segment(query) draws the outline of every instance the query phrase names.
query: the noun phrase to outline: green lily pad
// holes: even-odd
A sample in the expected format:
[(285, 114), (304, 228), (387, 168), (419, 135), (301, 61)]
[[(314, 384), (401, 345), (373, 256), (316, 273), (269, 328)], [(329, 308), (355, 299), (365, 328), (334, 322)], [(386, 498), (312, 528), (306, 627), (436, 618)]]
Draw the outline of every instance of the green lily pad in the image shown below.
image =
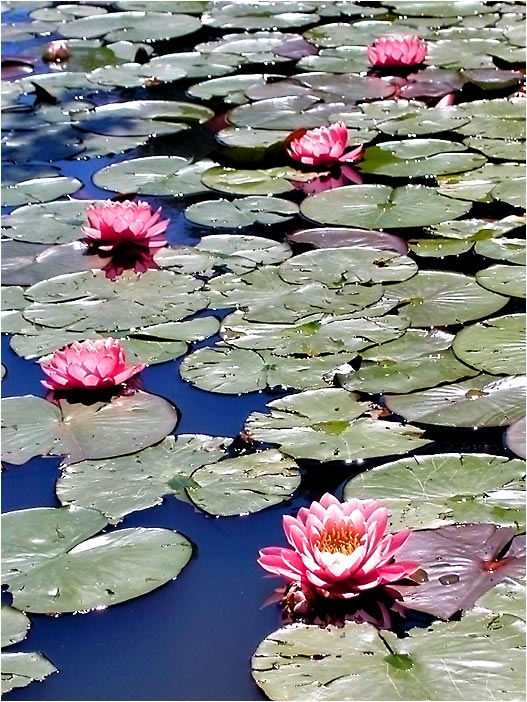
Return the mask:
[(439, 193), (460, 200), (488, 202), (495, 200), (503, 201), (513, 206), (525, 208), (525, 168), (524, 164), (507, 163), (497, 164), (486, 163), (483, 167), (465, 174), (445, 176), (439, 176)]
[(107, 14), (107, 9), (95, 6), (85, 6), (74, 4), (68, 4), (64, 3), (56, 7), (42, 7), (30, 12), (30, 17), (35, 20), (47, 22), (54, 22), (59, 23), (71, 20), (76, 18)]
[[(163, 73), (163, 80), (160, 80), (158, 76), (149, 63), (145, 64), (141, 64), (131, 61), (118, 65), (104, 65), (91, 71), (87, 76), (88, 80), (100, 86), (107, 88), (117, 88), (119, 87), (130, 88), (142, 87), (147, 88), (156, 85), (161, 82), (169, 83), (186, 77), (186, 71), (180, 67), (174, 66), (169, 74), (166, 70)], [(181, 131), (187, 127), (176, 126), (174, 132)], [(97, 127), (100, 128), (100, 122), (97, 120)], [(127, 126), (131, 127), (133, 123), (128, 122)], [(169, 132), (165, 125), (164, 130)]]
[(516, 374), (525, 373), (525, 314), (513, 314), (486, 320), (464, 328), (456, 336), (453, 342), (453, 351), (461, 360), (479, 370), (494, 374)]
[(409, 636), (400, 639), (390, 631), (379, 632), (368, 623), (346, 622), (343, 627), (325, 627), (295, 623), (272, 633), (260, 643), (252, 659), (253, 678), (269, 699), (274, 700), (394, 700), (437, 700), (490, 699), (497, 697), (513, 700), (522, 696), (523, 676), (517, 673), (523, 666), (524, 621), (509, 615), (482, 614), (468, 613), (459, 622), (436, 622), (425, 628), (414, 628)]
[(201, 175), (215, 164), (207, 159), (191, 164), (184, 158), (175, 156), (152, 156), (124, 161), (107, 166), (96, 172), (93, 177), (94, 184), (103, 189), (121, 192), (135, 192), (139, 194), (181, 196), (193, 195), (206, 192), (208, 188), (204, 186), (201, 180)]
[(91, 200), (70, 200), (22, 206), (16, 209), (9, 215), (2, 218), (3, 233), (11, 239), (35, 243), (52, 244), (64, 244), (79, 240), (79, 227), (86, 222), (86, 211), (88, 206), (97, 201)]
[(433, 455), (418, 455), (384, 464), (359, 474), (346, 483), (343, 494), (344, 498), (381, 499), (390, 512), (391, 529), (396, 530), (403, 528), (420, 529), (435, 529), (441, 526), (466, 522), (491, 522), (506, 526), (520, 526), (525, 523), (524, 505), (522, 496), (525, 488), (525, 463), (521, 460), (480, 453), (442, 453)]
[(474, 150), (479, 151), (489, 158), (511, 161), (515, 161), (524, 162), (526, 153), (525, 146), (525, 141), (516, 140), (512, 139), (508, 140), (495, 138), (494, 139), (476, 136), (472, 137), (468, 137), (463, 140), (464, 144)]
[(4, 460), (19, 465), (38, 455), (61, 455), (70, 457), (68, 463), (90, 458), (106, 458), (128, 454), (156, 443), (166, 437), (173, 429), (177, 421), (177, 410), (166, 400), (155, 395), (139, 391), (134, 394), (115, 397), (109, 402), (97, 402), (90, 405), (74, 404), (62, 399), (56, 405), (36, 396), (9, 397), (2, 400), (4, 407), (4, 420), (2, 431)]
[(384, 402), (389, 409), (407, 420), (425, 424), (460, 427), (507, 426), (525, 415), (525, 378), (520, 376), (499, 378), (483, 374), (470, 380), (403, 395), (385, 395)]
[(41, 681), (51, 674), (57, 672), (57, 668), (46, 658), (42, 654), (35, 652), (21, 652), (17, 653), (1, 653), (2, 677), (2, 693), (6, 693), (14, 689), (25, 687), (35, 681)]
[(486, 162), (485, 156), (466, 152), (462, 144), (435, 139), (414, 139), (402, 141), (392, 142), (385, 142), (375, 146), (368, 147), (364, 153), (364, 158), (358, 166), (359, 170), (364, 173), (399, 177), (403, 174), (408, 178), (464, 172), (480, 167)]
[(367, 55), (363, 47), (355, 46), (344, 46), (333, 48), (320, 50), (318, 54), (304, 57), (298, 63), (298, 67), (305, 71), (337, 73), (347, 74), (364, 72), (368, 70), (369, 66)]
[(249, 101), (245, 93), (245, 89), (257, 85), (265, 85), (269, 82), (284, 77), (276, 74), (257, 74), (245, 74), (215, 78), (194, 84), (187, 90), (187, 94), (193, 97), (203, 100), (222, 99), (226, 104), (233, 105), (243, 104)]
[(216, 166), (205, 171), (202, 176), (203, 185), (213, 190), (228, 194), (241, 195), (270, 196), (287, 192), (294, 189), (291, 182), (294, 178), (296, 170), (286, 167), (277, 167), (266, 169), (247, 170)]
[(511, 424), (505, 432), (505, 443), (510, 450), (516, 455), (525, 458), (526, 456), (526, 418), (524, 417)]
[[(2, 543), (10, 563), (15, 563), (5, 577), (15, 607), (24, 611), (39, 613), (58, 613), (86, 611), (119, 603), (143, 595), (176, 578), (187, 563), (192, 553), (192, 545), (178, 532), (166, 529), (134, 528), (117, 530), (96, 535), (107, 523), (101, 513), (81, 508), (37, 508), (7, 513), (2, 516)], [(39, 534), (37, 551), (34, 541), (34, 533)], [(66, 531), (66, 535), (59, 529), (62, 525)]]
[(62, 36), (68, 38), (85, 38), (104, 37), (107, 42), (116, 42), (122, 40), (135, 42), (167, 40), (188, 35), (200, 29), (201, 23), (198, 19), (192, 16), (170, 12), (154, 12), (150, 10), (146, 12), (118, 12), (92, 16), (75, 19), (60, 25), (58, 29)]
[[(480, 219), (467, 219), (455, 221), (446, 221), (428, 228), (429, 232), (436, 236), (455, 239), (465, 240), (473, 242), (477, 245), (491, 239), (496, 239), (510, 232), (525, 226), (525, 222), (524, 218), (516, 215), (512, 215), (499, 220), (492, 221)], [(480, 252), (485, 255), (484, 251)], [(517, 261), (522, 263), (525, 261)]]
[(486, 257), (499, 260), (503, 260), (522, 265), (526, 265), (526, 243), (524, 239), (510, 238), (493, 238), (476, 242), (475, 247), (475, 252)]
[(2, 186), (2, 204), (5, 206), (16, 206), (48, 202), (73, 193), (79, 189), (82, 184), (78, 179), (69, 177), (57, 176), (59, 177), (36, 178), (20, 182), (14, 185)]
[(476, 279), (478, 284), (489, 290), (505, 295), (523, 298), (526, 296), (526, 273), (525, 266), (497, 264), (485, 269), (481, 270), (476, 273)]
[(483, 609), (492, 612), (502, 614), (508, 614), (525, 619), (525, 609), (523, 605), (525, 599), (526, 587), (524, 582), (520, 582), (512, 578), (508, 578), (502, 582), (499, 583), (477, 600), (476, 606), (478, 610)]
[(420, 329), (409, 329), (397, 339), (370, 348), (361, 352), (362, 362), (358, 370), (348, 369), (336, 369), (334, 381), (347, 390), (355, 390), (371, 393), (407, 393), (419, 389), (433, 387), (439, 384), (475, 376), (479, 372), (459, 361), (450, 349), (454, 336), (438, 330), (428, 331)]
[(270, 414), (255, 412), (249, 416), (245, 426), (246, 433), (254, 440), (278, 444), (281, 452), (296, 458), (310, 459), (322, 461), (344, 461), (348, 463), (378, 456), (406, 453), (429, 443), (422, 435), (422, 431), (412, 426), (366, 417), (367, 403), (358, 402), (357, 396), (340, 389), (326, 389), (305, 392), (269, 402)]
[(155, 57), (150, 60), (150, 67), (158, 81), (172, 81), (174, 76), (184, 72), (187, 78), (200, 80), (217, 76), (222, 76), (233, 73), (247, 62), (245, 58), (237, 55), (225, 53), (218, 53), (205, 55), (197, 51), (189, 51), (187, 52), (179, 52)]
[(215, 516), (227, 516), (251, 514), (289, 499), (300, 483), (301, 475), (295, 462), (278, 451), (272, 449), (220, 461), (197, 469), (191, 475), (192, 483), (187, 489), (188, 496), (197, 507)]
[(129, 456), (95, 461), (81, 461), (65, 467), (56, 485), (56, 494), (62, 505), (96, 509), (104, 514), (110, 523), (115, 524), (132, 512), (161, 504), (165, 496), (171, 495), (185, 500), (185, 489), (193, 484), (192, 473), (200, 467), (212, 464), (224, 457), (226, 449), (232, 440), (225, 437), (214, 437), (203, 435), (184, 434), (176, 437), (168, 436), (160, 443)]
[(190, 205), (185, 211), (185, 217), (194, 224), (216, 228), (242, 228), (256, 224), (267, 225), (273, 225), (286, 222), (298, 213), (298, 205), (279, 198), (254, 196), (229, 201), (224, 199), (204, 201)]
[(386, 100), (384, 101), (361, 105), (361, 109), (365, 115), (373, 119), (376, 128), (384, 133), (396, 136), (425, 135), (456, 130), (471, 120), (467, 114), (460, 114), (457, 109), (431, 108), (405, 100), (392, 101)]
[(402, 313), (410, 319), (411, 327), (431, 327), (457, 324), (484, 317), (499, 310), (508, 302), (508, 298), (486, 290), (479, 285), (472, 277), (458, 273), (444, 271), (424, 270), (419, 272), (410, 280), (387, 287), (385, 293), (388, 298), (398, 303)]
[(257, 31), (223, 35), (220, 39), (199, 43), (194, 48), (203, 54), (214, 57), (215, 53), (224, 53), (242, 56), (251, 64), (261, 63), (266, 64), (272, 63), (278, 64), (289, 59), (273, 52), (286, 42), (301, 39), (298, 34), (275, 31)]
[(394, 251), (404, 254), (408, 253), (408, 245), (405, 239), (383, 232), (343, 227), (321, 227), (297, 230), (287, 235), (289, 241), (308, 244), (315, 248), (363, 247)]
[(417, 185), (410, 185), (392, 189), (388, 186), (375, 184), (346, 186), (305, 198), (300, 206), (301, 213), (309, 220), (326, 225), (349, 226), (370, 229), (384, 228), (418, 227), (437, 223), (449, 219), (454, 219), (466, 213), (471, 208), (467, 202), (446, 198), (435, 189)]
[(296, 3), (293, 9), (289, 2), (272, 1), (263, 6), (250, 2), (243, 1), (234, 3), (221, 3), (217, 5), (209, 6), (208, 10), (204, 12), (201, 19), (205, 26), (224, 29), (240, 29), (251, 30), (291, 28), (296, 29), (304, 25), (314, 23), (319, 20), (319, 15), (314, 12), (316, 5), (304, 2)]
[(414, 254), (421, 257), (443, 258), (447, 256), (456, 256), (468, 252), (472, 247), (472, 242), (445, 238), (431, 238), (429, 239), (410, 239), (408, 243), (410, 251)]
[(25, 639), (31, 623), (27, 616), (22, 612), (6, 604), (2, 604), (1, 611), (1, 648), (9, 646)]

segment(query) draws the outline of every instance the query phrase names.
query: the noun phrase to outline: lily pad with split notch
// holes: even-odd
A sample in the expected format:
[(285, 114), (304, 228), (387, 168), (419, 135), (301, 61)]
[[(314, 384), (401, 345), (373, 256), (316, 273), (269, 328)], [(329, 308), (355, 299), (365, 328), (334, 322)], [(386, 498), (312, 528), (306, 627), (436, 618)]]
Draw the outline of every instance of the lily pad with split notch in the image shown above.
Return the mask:
[(87, 207), (97, 201), (91, 200), (69, 200), (22, 206), (16, 209), (8, 215), (2, 218), (3, 235), (11, 239), (29, 242), (47, 244), (63, 244), (79, 240), (80, 225), (87, 223), (86, 214)]
[(223, 193), (244, 196), (270, 196), (285, 193), (294, 189), (291, 180), (295, 179), (296, 171), (288, 167), (276, 167), (265, 169), (237, 169), (229, 167), (215, 166), (205, 171), (202, 176), (202, 183), (206, 188)]
[(479, 370), (496, 375), (505, 374), (511, 375), (524, 373), (526, 368), (525, 359), (525, 314), (512, 314), (499, 317), (495, 317), (464, 328), (456, 336), (453, 342), (454, 353), (464, 362)]
[(1, 656), (2, 674), (2, 694), (7, 693), (14, 689), (23, 688), (35, 681), (41, 681), (51, 674), (58, 671), (56, 667), (44, 656), (40, 653), (36, 652), (29, 652), (7, 653), (2, 652)]
[(287, 222), (298, 213), (298, 205), (279, 198), (272, 197), (252, 196), (231, 201), (224, 199), (203, 201), (191, 205), (185, 209), (185, 217), (194, 224), (216, 228), (243, 228), (257, 224), (270, 226)]
[(26, 180), (13, 185), (2, 186), (2, 202), (3, 206), (17, 206), (29, 204), (37, 204), (56, 200), (62, 196), (69, 195), (77, 191), (83, 185), (78, 179), (64, 176), (59, 176), (55, 177), (39, 178)]
[(479, 285), (485, 288), (503, 295), (507, 295), (511, 297), (525, 298), (526, 294), (526, 272), (525, 265), (514, 265), (496, 264), (476, 272), (476, 279)]

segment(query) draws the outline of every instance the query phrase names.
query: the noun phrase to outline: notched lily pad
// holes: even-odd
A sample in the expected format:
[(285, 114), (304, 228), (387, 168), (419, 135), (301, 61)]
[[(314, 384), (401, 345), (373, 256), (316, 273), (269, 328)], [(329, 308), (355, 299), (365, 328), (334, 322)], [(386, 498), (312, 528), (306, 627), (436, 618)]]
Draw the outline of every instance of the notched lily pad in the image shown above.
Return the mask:
[(453, 342), (453, 351), (462, 361), (479, 370), (498, 375), (503, 374), (511, 375), (525, 373), (525, 315), (519, 314), (513, 314), (500, 317), (496, 317), (474, 325), (466, 327), (459, 332)]
[(190, 205), (185, 211), (185, 217), (191, 222), (198, 225), (216, 228), (228, 228), (237, 229), (258, 224), (268, 226), (287, 222), (298, 213), (298, 205), (279, 198), (253, 196), (229, 201), (224, 199), (204, 201)]
[(2, 674), (2, 694), (6, 693), (14, 689), (25, 687), (35, 681), (41, 681), (54, 672), (58, 672), (56, 667), (45, 657), (41, 654), (37, 652), (29, 652), (7, 653), (2, 652), (1, 656)]

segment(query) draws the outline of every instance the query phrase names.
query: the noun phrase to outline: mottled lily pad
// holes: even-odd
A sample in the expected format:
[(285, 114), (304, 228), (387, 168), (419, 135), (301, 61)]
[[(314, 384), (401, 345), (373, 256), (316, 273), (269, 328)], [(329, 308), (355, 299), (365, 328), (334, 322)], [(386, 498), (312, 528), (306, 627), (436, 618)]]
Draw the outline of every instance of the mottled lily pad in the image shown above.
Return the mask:
[(2, 676), (2, 693), (6, 693), (14, 689), (25, 687), (35, 681), (41, 681), (51, 674), (57, 672), (57, 668), (46, 658), (42, 654), (35, 652), (1, 653)]
[(450, 524), (469, 522), (493, 522), (506, 526), (521, 526), (525, 521), (523, 494), (525, 489), (525, 463), (521, 460), (480, 453), (442, 453), (434, 455), (418, 455), (384, 464), (359, 474), (347, 482), (344, 488), (344, 498), (377, 499), (382, 500), (390, 512), (391, 527), (394, 531), (402, 528), (421, 529), (433, 529)]
[(512, 314), (491, 319), (463, 328), (456, 336), (453, 342), (454, 353), (464, 362), (482, 371), (493, 374), (507, 374), (511, 375), (525, 373), (525, 314)]
[(283, 193), (293, 190), (293, 186), (291, 182), (295, 178), (296, 170), (286, 167), (277, 167), (266, 169), (257, 169), (253, 170), (216, 166), (204, 172), (202, 176), (202, 183), (208, 188), (224, 193), (239, 195), (269, 196)]
[(9, 646), (25, 639), (30, 626), (30, 621), (24, 613), (6, 604), (2, 604), (1, 611), (1, 648)]
[(185, 217), (194, 224), (216, 228), (241, 228), (257, 224), (272, 225), (286, 222), (298, 213), (298, 206), (285, 200), (272, 197), (253, 196), (229, 201), (224, 199), (203, 201), (189, 206), (185, 211)]
[(78, 240), (81, 225), (86, 222), (86, 208), (96, 201), (90, 200), (69, 200), (48, 203), (29, 205), (18, 208), (2, 219), (3, 234), (10, 238), (22, 241), (50, 244), (63, 244)]
[(512, 163), (491, 164), (487, 163), (483, 167), (465, 174), (445, 176), (439, 176), (439, 193), (460, 200), (488, 202), (495, 200), (505, 202), (513, 206), (525, 208), (525, 165)]

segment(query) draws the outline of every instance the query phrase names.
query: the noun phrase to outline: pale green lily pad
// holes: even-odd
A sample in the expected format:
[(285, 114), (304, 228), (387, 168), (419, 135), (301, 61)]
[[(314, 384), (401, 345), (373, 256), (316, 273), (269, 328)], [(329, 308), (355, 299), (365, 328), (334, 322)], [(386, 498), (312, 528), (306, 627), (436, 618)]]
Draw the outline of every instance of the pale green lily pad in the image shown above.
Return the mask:
[(335, 369), (334, 381), (347, 390), (355, 390), (371, 393), (407, 393), (419, 389), (433, 387), (439, 384), (475, 376), (478, 372), (464, 363), (460, 362), (452, 352), (451, 347), (454, 336), (438, 330), (409, 329), (397, 339), (365, 350), (361, 354), (363, 360), (358, 370), (350, 368)]
[[(208, 0), (178, 0), (177, 8), (179, 12), (199, 15), (206, 10), (209, 3)], [(151, 0), (120, 0), (113, 4), (121, 10), (146, 11), (151, 11)], [(161, 12), (172, 12), (174, 8), (174, 0), (156, 0), (156, 11)]]
[(244, 163), (255, 163), (275, 154), (283, 154), (285, 140), (290, 134), (289, 130), (268, 129), (254, 129), (250, 127), (228, 127), (221, 130), (216, 134), (216, 138), (220, 145), (228, 148), (228, 157), (233, 160)]
[(35, 243), (56, 244), (63, 244), (78, 240), (80, 236), (79, 232), (82, 224), (87, 223), (86, 216), (87, 207), (97, 201), (91, 200), (67, 200), (19, 207), (10, 214), (2, 218), (3, 233), (11, 239)]
[(298, 205), (279, 198), (254, 196), (229, 201), (224, 199), (203, 201), (189, 206), (185, 211), (185, 216), (191, 223), (214, 228), (241, 228), (257, 224), (270, 225), (285, 223), (298, 213)]
[(348, 352), (353, 355), (358, 351), (401, 336), (407, 327), (407, 322), (402, 318), (395, 316), (387, 316), (371, 319), (328, 316), (323, 317), (319, 314), (303, 318), (294, 324), (271, 324), (252, 322), (245, 319), (243, 312), (235, 312), (223, 319), (220, 335), (227, 344), (240, 348), (259, 350), (267, 349), (279, 356), (307, 356), (312, 357), (343, 352)]
[(396, 136), (424, 135), (455, 130), (470, 121), (470, 117), (464, 114), (460, 114), (457, 109), (429, 108), (421, 104), (403, 100), (394, 101), (386, 100), (384, 101), (361, 105), (361, 109), (365, 115), (373, 119), (376, 128), (384, 133)]
[(266, 169), (258, 169), (252, 170), (236, 169), (228, 167), (216, 166), (205, 171), (202, 176), (202, 183), (207, 188), (224, 193), (239, 195), (269, 196), (284, 193), (294, 189), (292, 182), (297, 171), (288, 167), (277, 167)]
[(233, 439), (196, 434), (185, 434), (178, 436), (168, 436), (160, 443), (130, 456), (94, 461), (81, 461), (65, 467), (56, 485), (56, 494), (62, 505), (69, 505), (96, 509), (104, 514), (111, 524), (119, 523), (127, 514), (161, 504), (164, 497), (171, 495), (185, 500), (185, 489), (193, 484), (191, 474), (200, 467), (212, 464), (224, 457), (225, 451)]
[(312, 250), (301, 254), (292, 258), (280, 265), (278, 274), (287, 282), (300, 285), (316, 281), (333, 288), (349, 283), (369, 284), (384, 282), (401, 282), (413, 277), (418, 271), (417, 265), (412, 259), (397, 252), (364, 247), (341, 247), (333, 249), (329, 248)]
[(52, 201), (75, 192), (80, 188), (82, 184), (78, 179), (61, 176), (56, 177), (36, 178), (20, 182), (15, 185), (2, 186), (2, 204), (5, 206), (16, 206), (41, 203)]
[(491, 68), (495, 67), (493, 57), (500, 48), (501, 42), (496, 39), (462, 38), (464, 39), (444, 39), (431, 43), (428, 49), (427, 58), (428, 63), (445, 68), (468, 69)]
[(48, 22), (59, 23), (83, 17), (106, 14), (108, 12), (105, 8), (94, 6), (85, 6), (77, 4), (71, 4), (65, 3), (54, 7), (42, 7), (30, 12), (30, 17), (34, 20)]
[(187, 78), (200, 80), (230, 74), (240, 68), (247, 61), (243, 57), (231, 54), (223, 53), (205, 55), (197, 51), (190, 51), (162, 55), (150, 59), (150, 67), (159, 81), (170, 81), (183, 70)]
[(456, 202), (462, 200), (484, 202), (490, 202), (494, 200), (502, 201), (514, 206), (525, 208), (525, 165), (512, 163), (491, 164), (487, 163), (483, 167), (465, 174), (445, 176), (439, 176), (439, 193), (456, 199)]
[(202, 174), (216, 164), (207, 159), (190, 164), (187, 159), (175, 156), (152, 156), (124, 161), (107, 166), (96, 172), (93, 177), (94, 184), (103, 189), (121, 192), (127, 192), (131, 190), (140, 194), (156, 195), (183, 196), (203, 193), (208, 190), (201, 181)]
[(90, 458), (105, 458), (128, 454), (156, 443), (164, 438), (173, 430), (178, 418), (176, 410), (166, 399), (139, 390), (133, 394), (115, 397), (109, 402), (97, 402), (89, 405), (73, 404), (61, 399), (56, 405), (31, 395), (3, 398), (4, 419), (2, 430), (4, 460), (19, 465), (38, 455), (61, 455), (69, 457), (68, 463)]
[(470, 380), (403, 395), (385, 395), (384, 402), (388, 408), (408, 421), (434, 425), (460, 427), (507, 426), (525, 415), (525, 378), (521, 376), (499, 378), (483, 374)]
[(285, 282), (276, 267), (264, 267), (241, 276), (229, 273), (209, 281), (207, 293), (211, 309), (231, 307), (240, 307), (244, 309), (246, 318), (254, 321), (283, 323), (296, 321), (311, 314), (321, 313), (332, 314), (349, 314), (357, 312), (375, 303), (382, 297), (383, 289), (381, 285), (369, 285), (348, 284), (332, 289), (318, 282), (311, 281), (303, 285), (296, 285)]
[(1, 611), (1, 648), (9, 646), (25, 639), (31, 623), (27, 616), (22, 612), (6, 604), (2, 604)]
[(467, 522), (489, 522), (521, 528), (525, 521), (523, 493), (525, 489), (525, 463), (521, 460), (480, 453), (442, 453), (433, 455), (417, 455), (381, 465), (357, 475), (345, 484), (343, 498), (375, 499), (382, 500), (390, 513), (391, 530), (395, 531), (402, 528), (421, 529), (435, 529), (445, 525)]
[(507, 446), (515, 455), (525, 458), (526, 456), (526, 418), (524, 417), (515, 422), (506, 429), (504, 441)]
[(464, 362), (482, 371), (493, 374), (507, 374), (511, 375), (525, 373), (525, 314), (512, 314), (504, 316), (492, 318), (464, 328), (456, 336), (453, 342), (453, 349), (456, 355)]
[(477, 136), (464, 138), (463, 143), (472, 149), (479, 151), (489, 158), (512, 161), (524, 162), (526, 156), (525, 141), (516, 140), (512, 139), (508, 140), (496, 138), (488, 138)]
[(423, 431), (409, 425), (383, 421), (364, 416), (368, 407), (367, 403), (358, 403), (357, 396), (340, 389), (329, 388), (306, 392), (269, 402), (270, 414), (255, 412), (248, 417), (245, 427), (246, 433), (254, 440), (278, 444), (281, 452), (293, 457), (323, 461), (340, 461), (351, 462), (373, 457), (405, 453), (426, 445), (430, 442), (423, 438)]
[(363, 46), (344, 46), (334, 48), (324, 49), (320, 50), (318, 54), (307, 56), (298, 61), (298, 67), (302, 70), (307, 71), (337, 73), (348, 74), (366, 72), (369, 68), (369, 63), (367, 55)]
[(251, 514), (289, 499), (300, 484), (301, 474), (295, 462), (278, 451), (273, 449), (263, 451), (230, 459), (222, 460), (211, 465), (206, 465), (194, 471), (191, 477), (192, 483), (187, 489), (188, 495), (194, 504), (206, 512), (215, 516), (230, 516)]
[[(525, 226), (525, 220), (523, 216), (511, 215), (500, 220), (491, 221), (480, 219), (467, 219), (455, 221), (446, 221), (428, 228), (429, 232), (435, 236), (470, 241), (478, 244), (491, 239), (496, 239), (510, 232)], [(478, 251), (476, 247), (476, 251), (485, 255), (484, 251)]]
[(436, 622), (425, 628), (414, 628), (409, 636), (401, 638), (388, 631), (380, 632), (368, 623), (346, 622), (343, 627), (325, 627), (296, 623), (275, 631), (260, 643), (252, 659), (253, 677), (270, 700), (345, 700), (440, 700), (493, 699), (516, 700), (522, 697), (524, 688), (523, 670), (524, 654), (524, 622), (516, 617), (505, 615), (468, 613), (459, 622)]
[(488, 239), (476, 242), (474, 250), (477, 253), (492, 259), (503, 260), (522, 265), (526, 265), (526, 244), (525, 239), (513, 238), (499, 238), (495, 239)]
[(39, 89), (43, 89), (54, 98), (60, 101), (77, 97), (94, 94), (95, 86), (87, 79), (87, 74), (83, 71), (63, 71), (65, 72), (43, 74), (27, 77), (19, 80), (18, 82), (24, 93), (34, 93)]
[(467, 152), (462, 144), (436, 139), (418, 139), (414, 138), (403, 141), (387, 142), (366, 148), (363, 159), (358, 166), (359, 171), (366, 173), (399, 177), (403, 175), (408, 178), (464, 172), (481, 167), (486, 161), (485, 157), (478, 154)]
[(508, 298), (486, 290), (479, 285), (472, 277), (457, 273), (445, 271), (424, 270), (419, 272), (411, 280), (388, 286), (385, 291), (386, 296), (400, 305), (401, 312), (410, 319), (411, 327), (430, 327), (457, 324), (484, 317), (499, 310), (508, 302)]
[[(10, 341), (10, 347), (16, 354), (27, 359), (34, 359), (51, 353), (73, 342), (85, 339), (87, 334), (83, 331), (73, 332), (62, 329), (43, 328), (33, 325), (22, 318), (9, 317), (1, 319), (3, 324), (9, 332), (13, 334)], [(92, 333), (90, 339), (103, 338), (103, 335)]]
[[(16, 569), (11, 569), (5, 578), (13, 598), (13, 605), (23, 611), (39, 613), (59, 613), (85, 611), (110, 606), (143, 595), (176, 578), (191, 557), (192, 545), (178, 532), (166, 529), (135, 528), (118, 530), (93, 536), (108, 522), (101, 514), (93, 510), (62, 508), (36, 508), (4, 514), (2, 518), (4, 552), (8, 553), (9, 563), (16, 563)], [(74, 513), (95, 515), (91, 522), (87, 519), (79, 526)], [(62, 523), (67, 531), (67, 539), (59, 528)], [(38, 540), (38, 551), (35, 547)]]
[(188, 15), (169, 12), (154, 12), (150, 10), (146, 12), (118, 12), (75, 19), (59, 26), (58, 30), (63, 37), (70, 38), (87, 38), (104, 37), (107, 42), (113, 42), (124, 40), (135, 42), (144, 42), (157, 41), (181, 37), (200, 30), (201, 24), (197, 18)]
[[(160, 81), (150, 64), (141, 64), (132, 61), (119, 65), (107, 65), (99, 67), (87, 74), (87, 79), (98, 85), (108, 88), (118, 87), (131, 88), (141, 87), (148, 88), (160, 82), (172, 82), (186, 77), (186, 71), (180, 68), (174, 67), (169, 75), (165, 72), (163, 75), (163, 81)], [(182, 126), (177, 126), (173, 132), (182, 131)], [(183, 125), (183, 129), (187, 128)]]
[(240, 74), (242, 75), (220, 77), (204, 81), (193, 85), (187, 90), (187, 94), (193, 97), (204, 100), (210, 100), (214, 98), (221, 98), (226, 104), (235, 105), (246, 103), (248, 99), (245, 94), (245, 89), (258, 85), (264, 85), (273, 80), (285, 77), (275, 74)]
[(469, 203), (443, 197), (436, 189), (418, 185), (409, 185), (393, 189), (388, 186), (376, 184), (346, 186), (305, 198), (300, 206), (301, 213), (308, 219), (321, 224), (356, 227), (370, 229), (383, 229), (424, 226), (459, 217), (466, 213), (471, 208)]
[(472, 248), (472, 242), (445, 238), (431, 238), (429, 239), (410, 239), (408, 243), (410, 251), (416, 255), (422, 257), (442, 258), (448, 256), (457, 256), (467, 252)]
[(525, 125), (524, 102), (522, 98), (505, 98), (501, 99), (481, 100), (462, 103), (456, 107), (456, 112), (470, 117), (469, 121), (458, 127), (458, 132), (469, 137), (479, 137), (505, 140), (525, 140)]
[[(342, 46), (361, 46), (365, 47), (376, 38), (383, 35), (393, 33), (394, 25), (391, 21), (381, 20), (361, 20), (356, 22), (339, 22), (317, 26), (306, 31), (303, 35), (306, 40), (320, 47), (327, 48)], [(398, 33), (414, 34), (412, 27), (399, 20), (396, 25)]]
[(303, 2), (297, 4), (292, 8), (289, 2), (272, 1), (262, 6), (258, 3), (246, 2), (242, 1), (234, 3), (228, 2), (215, 3), (204, 12), (201, 19), (205, 26), (224, 29), (237, 29), (252, 30), (288, 28), (296, 29), (304, 25), (314, 23), (319, 20), (319, 15), (314, 12), (316, 4)]
[(477, 600), (476, 607), (478, 610), (483, 609), (495, 613), (512, 615), (525, 620), (525, 609), (524, 604), (526, 596), (526, 587), (525, 582), (520, 582), (512, 578), (507, 579), (495, 585), (481, 597)]
[(237, 55), (246, 59), (249, 63), (278, 64), (289, 59), (273, 52), (287, 41), (302, 39), (298, 34), (275, 31), (257, 31), (227, 34), (215, 40), (198, 43), (194, 48), (198, 51), (213, 58), (216, 53), (223, 53)]
[(17, 653), (1, 653), (2, 679), (2, 694), (6, 693), (14, 689), (25, 687), (35, 681), (41, 681), (54, 672), (58, 672), (56, 667), (46, 658), (42, 654), (35, 652), (21, 652)]
[(525, 266), (513, 265), (497, 264), (476, 272), (476, 279), (478, 284), (489, 290), (504, 295), (515, 297), (525, 298), (526, 294), (526, 271)]

